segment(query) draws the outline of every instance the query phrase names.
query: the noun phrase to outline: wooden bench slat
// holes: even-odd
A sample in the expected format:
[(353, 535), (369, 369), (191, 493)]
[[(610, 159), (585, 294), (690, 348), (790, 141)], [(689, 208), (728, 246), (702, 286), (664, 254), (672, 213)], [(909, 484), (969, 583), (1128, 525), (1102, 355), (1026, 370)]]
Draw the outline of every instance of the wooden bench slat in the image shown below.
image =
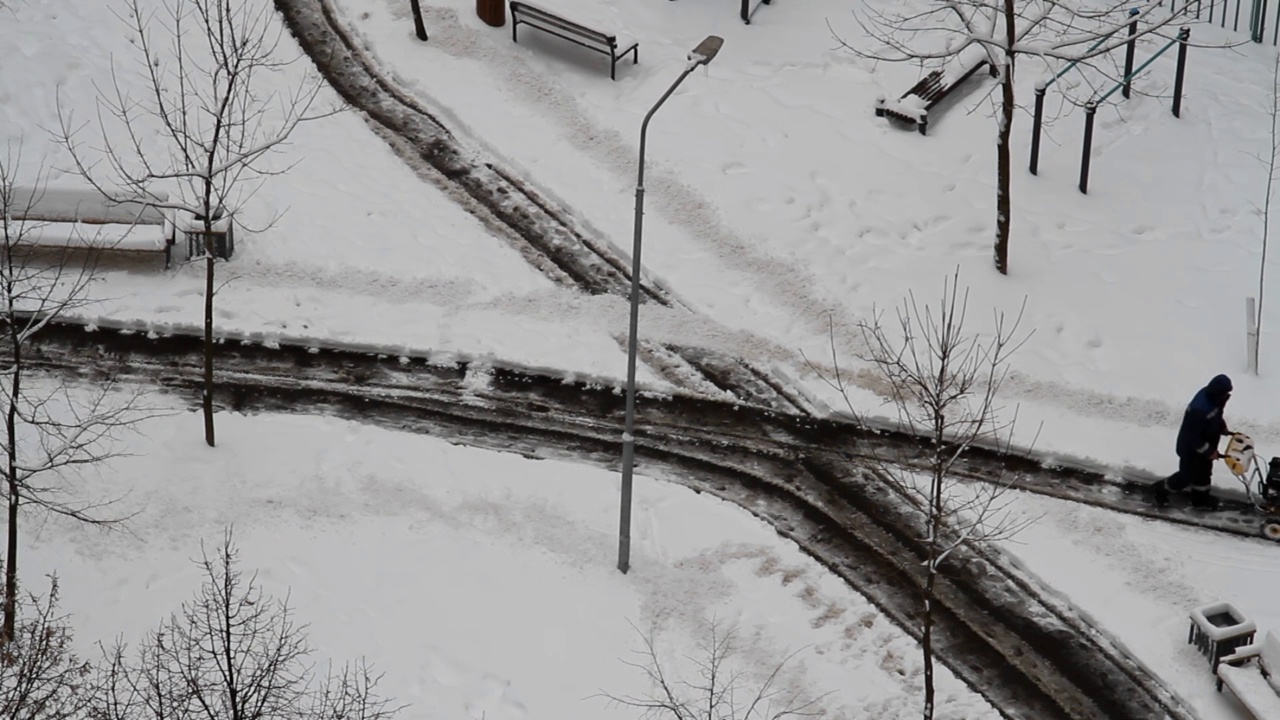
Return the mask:
[[(1259, 720), (1270, 720), (1280, 717), (1280, 685), (1273, 683), (1275, 671), (1280, 670), (1280, 637), (1273, 631), (1268, 631), (1260, 643), (1239, 648), (1234, 655), (1225, 657), (1214, 669), (1218, 679), (1218, 691), (1225, 685), (1231, 688), (1237, 699)], [(1247, 657), (1241, 665), (1233, 658)]]

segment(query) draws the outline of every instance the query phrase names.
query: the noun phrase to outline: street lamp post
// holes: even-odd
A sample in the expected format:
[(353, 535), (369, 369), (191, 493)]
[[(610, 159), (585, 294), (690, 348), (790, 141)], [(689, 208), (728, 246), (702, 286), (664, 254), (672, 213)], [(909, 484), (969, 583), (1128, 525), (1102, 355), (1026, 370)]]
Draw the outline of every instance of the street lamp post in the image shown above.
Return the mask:
[(630, 315), (626, 388), (625, 427), (623, 437), (622, 476), (618, 568), (623, 574), (628, 571), (630, 564), (630, 534), (634, 455), (634, 434), (636, 387), (637, 339), (640, 290), (642, 231), (644, 191), (644, 166), (647, 128), (652, 117), (690, 73), (699, 66), (705, 66), (713, 60), (723, 44), (723, 38), (713, 35), (707, 37), (690, 52), (687, 58), (688, 62), (682, 73), (646, 114), (641, 125), (639, 148), (638, 177), (636, 189), (633, 247), (630, 293)]

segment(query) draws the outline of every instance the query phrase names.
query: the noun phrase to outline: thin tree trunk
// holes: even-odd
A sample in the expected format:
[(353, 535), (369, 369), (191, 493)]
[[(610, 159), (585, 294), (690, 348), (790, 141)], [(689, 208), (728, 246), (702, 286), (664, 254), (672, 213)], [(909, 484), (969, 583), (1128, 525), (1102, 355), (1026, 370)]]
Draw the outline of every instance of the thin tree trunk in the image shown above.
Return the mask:
[(933, 609), (933, 602), (936, 574), (933, 564), (933, 559), (930, 557), (924, 592), (925, 597), (924, 614), (922, 625), (922, 644), (924, 667), (924, 706), (922, 716), (924, 720), (932, 720), (934, 715), (935, 699), (934, 666), (932, 649)]
[[(1008, 255), (1011, 221), (1011, 152), (1010, 144), (1011, 130), (1014, 115), (1014, 53), (1007, 48), (1004, 54), (1005, 64), (1001, 74), (1001, 100), (998, 142), (997, 196), (996, 200), (997, 220), (994, 258), (996, 269), (1002, 274), (1008, 274), (1009, 266)], [(1008, 48), (1016, 41), (1015, 13), (1013, 0), (1005, 0), (1004, 10)]]
[(5, 590), (3, 610), (3, 627), (0, 631), (0, 642), (7, 644), (15, 637), (17, 580), (18, 530), (18, 516), (20, 501), (20, 489), (17, 477), (17, 440), (16, 436), (17, 410), (21, 378), (21, 351), (17, 327), (11, 313), (9, 320), (12, 348), (13, 378), (9, 394), (5, 420), (7, 440), (7, 480), (9, 497), (7, 519), (8, 523), (5, 568)]
[(7, 544), (5, 568), (5, 593), (3, 609), (3, 628), (0, 632), (0, 645), (7, 645), (14, 637), (16, 620), (17, 566), (18, 540), (17, 523), (19, 502), (18, 484), (11, 478), (8, 482), (9, 490)]
[(214, 298), (214, 268), (215, 264), (213, 234), (208, 231), (212, 224), (206, 220), (205, 246), (206, 258), (206, 281), (204, 331), (204, 387), (202, 401), (206, 444), (211, 447), (215, 446), (214, 410), (213, 404), (214, 388), (214, 341), (213, 334), (214, 320), (213, 316)]
[[(932, 720), (935, 707), (934, 665), (932, 647), (932, 630), (934, 625), (933, 608), (937, 575), (940, 537), (945, 509), (943, 501), (944, 479), (944, 459), (938, 455), (944, 431), (942, 417), (935, 418), (935, 439), (934, 476), (931, 481), (930, 506), (928, 521), (928, 536), (924, 593), (924, 615), (922, 625), (922, 647), (924, 663), (924, 706), (922, 718)], [(943, 373), (946, 367), (944, 359)]]

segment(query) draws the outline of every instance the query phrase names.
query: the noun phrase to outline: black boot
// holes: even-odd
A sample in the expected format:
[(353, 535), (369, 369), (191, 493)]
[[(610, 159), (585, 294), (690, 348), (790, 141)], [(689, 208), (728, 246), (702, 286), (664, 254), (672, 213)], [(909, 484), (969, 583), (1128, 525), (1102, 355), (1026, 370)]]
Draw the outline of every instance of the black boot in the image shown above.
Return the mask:
[(1153, 498), (1156, 504), (1162, 506), (1168, 505), (1170, 493), (1164, 480), (1160, 480), (1150, 485), (1150, 490)]
[(1208, 490), (1197, 490), (1193, 489), (1190, 493), (1190, 503), (1192, 507), (1213, 511), (1220, 509), (1220, 500)]

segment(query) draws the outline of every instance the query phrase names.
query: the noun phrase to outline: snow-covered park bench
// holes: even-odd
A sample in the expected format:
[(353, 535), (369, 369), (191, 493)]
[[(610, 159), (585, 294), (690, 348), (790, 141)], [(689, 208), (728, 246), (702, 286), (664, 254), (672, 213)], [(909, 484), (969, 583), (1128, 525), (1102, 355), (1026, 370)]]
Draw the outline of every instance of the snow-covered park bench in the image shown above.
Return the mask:
[(990, 73), (991, 69), (985, 50), (977, 46), (950, 59), (944, 67), (929, 72), (897, 100), (887, 100), (883, 95), (876, 98), (875, 113), (877, 117), (887, 117), (916, 126), (921, 135), (927, 134), (930, 112), (980, 70), (986, 67)]
[(632, 55), (634, 64), (638, 63), (638, 42), (620, 33), (595, 29), (575, 19), (570, 19), (561, 13), (518, 0), (512, 0), (509, 5), (511, 10), (513, 42), (518, 42), (517, 29), (520, 24), (526, 24), (590, 50), (604, 54), (610, 58), (610, 78), (616, 80), (616, 64), (628, 54)]
[[(11, 220), (24, 225), (20, 245), (32, 248), (65, 248), (140, 254), (153, 253), (164, 256), (166, 269), (170, 266), (172, 249), (177, 235), (170, 214), (141, 199), (121, 202), (110, 201), (95, 189), (82, 189), (15, 186), (7, 210)], [(168, 198), (160, 194), (156, 199), (161, 202)]]
[(1225, 684), (1229, 687), (1240, 702), (1259, 720), (1273, 720), (1280, 717), (1280, 636), (1268, 630), (1262, 642), (1242, 646), (1232, 654), (1221, 658), (1216, 670), (1218, 692)]

